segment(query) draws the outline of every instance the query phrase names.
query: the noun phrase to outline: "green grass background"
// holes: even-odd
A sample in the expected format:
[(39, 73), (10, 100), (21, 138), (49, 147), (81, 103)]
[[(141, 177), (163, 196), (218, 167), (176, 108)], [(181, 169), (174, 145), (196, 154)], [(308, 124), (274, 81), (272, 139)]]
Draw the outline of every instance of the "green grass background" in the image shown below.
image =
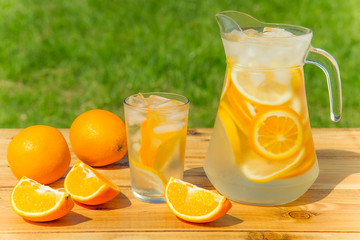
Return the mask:
[(225, 69), (225, 58), (218, 27), (214, 17), (216, 13), (226, 10), (236, 10), (245, 12), (265, 22), (288, 23), (308, 27), (314, 31), (312, 45), (327, 50), (337, 59), (341, 71), (343, 95), (343, 119), (338, 123), (331, 123), (329, 116), (329, 102), (325, 77), (321, 70), (312, 65), (305, 65), (307, 96), (312, 127), (360, 127), (359, 65), (360, 57), (360, 1), (298, 0), (289, 1), (279, 0), (183, 0), (179, 1), (153, 0), (73, 0), (69, 1), (37, 0), (0, 0), (0, 128), (21, 128), (36, 124), (45, 124), (61, 128), (68, 128), (76, 116), (85, 111), (96, 108), (106, 109), (123, 117), (123, 98), (136, 92), (159, 91), (176, 92), (187, 96), (192, 100), (188, 127), (212, 127), (215, 117)]

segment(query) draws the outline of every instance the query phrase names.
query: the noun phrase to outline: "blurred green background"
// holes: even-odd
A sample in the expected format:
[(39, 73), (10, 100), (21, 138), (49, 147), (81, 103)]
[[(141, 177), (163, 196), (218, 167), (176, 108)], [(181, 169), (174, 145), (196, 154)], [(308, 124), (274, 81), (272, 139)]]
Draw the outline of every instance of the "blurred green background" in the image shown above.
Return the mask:
[(305, 65), (307, 96), (312, 127), (360, 127), (359, 67), (360, 45), (360, 1), (296, 0), (291, 1), (275, 0), (223, 0), (217, 1), (201, 0), (166, 1), (162, 0), (74, 0), (70, 1), (28, 0), (0, 0), (0, 128), (20, 128), (36, 124), (45, 124), (60, 128), (68, 128), (76, 116), (85, 111), (96, 108), (106, 109), (123, 117), (122, 98), (138, 92), (157, 91), (176, 92), (188, 96), (191, 101), (189, 127), (212, 127), (215, 117), (225, 70), (225, 57), (217, 23), (214, 17), (216, 13), (226, 10), (236, 10), (245, 12), (263, 21), (294, 24), (308, 27), (314, 31), (312, 45), (327, 50), (337, 59), (341, 71), (343, 94), (343, 119), (338, 123), (331, 123), (329, 116), (329, 102), (325, 77), (320, 69), (312, 65)]

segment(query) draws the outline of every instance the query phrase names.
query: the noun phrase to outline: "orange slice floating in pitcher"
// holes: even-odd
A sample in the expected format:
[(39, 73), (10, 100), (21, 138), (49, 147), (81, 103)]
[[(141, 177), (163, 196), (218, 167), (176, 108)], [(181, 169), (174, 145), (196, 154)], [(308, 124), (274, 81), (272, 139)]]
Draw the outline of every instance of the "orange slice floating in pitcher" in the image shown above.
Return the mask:
[(224, 128), (227, 136), (230, 142), (233, 152), (234, 158), (237, 163), (241, 163), (241, 148), (242, 144), (241, 143), (237, 126), (229, 111), (225, 111), (227, 109), (222, 106), (220, 106), (218, 110), (218, 115), (220, 119), (220, 121)]
[(264, 183), (281, 177), (292, 170), (295, 169), (302, 160), (304, 156), (304, 149), (301, 149), (298, 154), (287, 159), (288, 160), (277, 161), (265, 159), (254, 152), (250, 153), (246, 160), (242, 166), (242, 170), (245, 176), (250, 180), (254, 182)]
[(235, 86), (234, 83), (229, 83), (227, 94), (228, 100), (230, 104), (230, 105), (237, 117), (241, 119), (245, 124), (249, 125), (252, 120), (253, 116), (248, 107), (247, 103), (247, 99), (240, 94), (239, 95), (238, 91)]
[(303, 127), (299, 115), (292, 109), (288, 107), (283, 107), (272, 107), (265, 110), (256, 115), (250, 127), (249, 136), (249, 141), (254, 151), (265, 158), (275, 160), (282, 160), (290, 157), (295, 154), (301, 149), (303, 142)]
[(293, 95), (292, 82), (292, 75), (290, 70), (286, 69), (282, 69), (274, 71), (267, 70), (254, 72), (241, 68), (233, 68), (231, 74), (231, 78), (234, 85), (239, 92), (250, 101), (257, 104), (266, 105), (280, 105), (290, 100)]

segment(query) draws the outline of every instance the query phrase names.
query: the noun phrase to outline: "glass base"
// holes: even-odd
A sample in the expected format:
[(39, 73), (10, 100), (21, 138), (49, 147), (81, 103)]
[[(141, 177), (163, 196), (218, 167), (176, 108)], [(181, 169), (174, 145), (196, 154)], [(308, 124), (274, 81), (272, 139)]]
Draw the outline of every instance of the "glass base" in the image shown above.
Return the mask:
[(142, 195), (133, 190), (132, 191), (133, 193), (136, 198), (142, 201), (152, 203), (163, 203), (165, 202), (165, 198), (163, 197), (155, 197)]

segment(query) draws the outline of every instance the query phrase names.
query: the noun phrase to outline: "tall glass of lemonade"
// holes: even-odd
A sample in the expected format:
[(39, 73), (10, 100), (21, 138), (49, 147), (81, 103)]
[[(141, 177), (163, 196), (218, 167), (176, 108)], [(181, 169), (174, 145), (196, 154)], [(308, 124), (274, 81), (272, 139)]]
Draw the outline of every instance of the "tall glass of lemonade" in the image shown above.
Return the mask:
[(182, 179), (184, 170), (184, 161), (189, 105), (189, 99), (184, 96), (172, 93), (164, 93), (157, 92), (153, 93), (140, 93), (127, 97), (124, 101), (125, 119), (127, 131), (128, 149), (128, 156), (130, 164), (130, 169), (132, 189), (135, 196), (139, 199), (148, 202), (164, 202), (164, 190), (167, 182), (170, 177)]

